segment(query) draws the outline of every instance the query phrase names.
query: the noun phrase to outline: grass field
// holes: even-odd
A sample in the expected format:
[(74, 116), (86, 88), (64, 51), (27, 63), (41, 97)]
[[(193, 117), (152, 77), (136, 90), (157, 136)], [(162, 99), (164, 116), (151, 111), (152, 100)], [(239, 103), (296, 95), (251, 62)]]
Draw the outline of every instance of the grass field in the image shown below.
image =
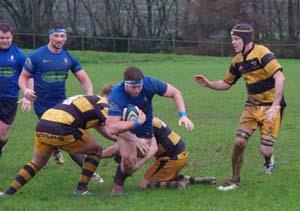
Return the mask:
[[(288, 103), (280, 135), (276, 144), (275, 151), (277, 170), (272, 176), (265, 176), (263, 172), (263, 159), (259, 152), (259, 138), (257, 134), (249, 140), (242, 175), (241, 189), (230, 192), (220, 192), (216, 190), (216, 186), (191, 186), (183, 190), (157, 190), (141, 191), (137, 185), (140, 177), (145, 167), (126, 181), (126, 195), (116, 198), (110, 196), (115, 165), (114, 160), (107, 160), (101, 161), (98, 171), (104, 177), (105, 183), (101, 184), (90, 183), (90, 190), (95, 194), (81, 198), (70, 195), (76, 186), (80, 170), (64, 152), (66, 163), (62, 166), (57, 166), (52, 159), (43, 170), (21, 190), (12, 197), (0, 198), (0, 210), (6, 211), (11, 210), (102, 210), (230, 210), (299, 210), (300, 180), (300, 162), (299, 131), (300, 125), (299, 99), (296, 95), (300, 91), (299, 60), (281, 60), (286, 78), (285, 95)], [(202, 88), (193, 81), (193, 75), (201, 72), (211, 79), (218, 79), (222, 78), (230, 62), (230, 58), (205, 57), (193, 56), (180, 56), (165, 54), (125, 54), (90, 52), (74, 52), (78, 57), (94, 83), (96, 94), (104, 84), (119, 82), (122, 78), (122, 73), (125, 67), (132, 65), (140, 67), (146, 74), (165, 80), (179, 88), (184, 96), (188, 113), (196, 125), (195, 130), (187, 132), (177, 126), (178, 116), (174, 105), (170, 99), (156, 97), (154, 101), (154, 113), (163, 119), (185, 139), (187, 148), (190, 153), (189, 165), (183, 170), (185, 174), (203, 176), (216, 176), (220, 185), (231, 173), (231, 151), (234, 141), (236, 125), (246, 97), (245, 86), (242, 80), (229, 91), (225, 92), (218, 92)], [(33, 112), (23, 113), (19, 110), (9, 136), (9, 142), (6, 147), (0, 162), (0, 190), (7, 188), (15, 176), (19, 168), (31, 159), (35, 124), (37, 120)], [(68, 96), (83, 93), (78, 83), (71, 74), (68, 80)], [(93, 133), (105, 147), (112, 143)]]

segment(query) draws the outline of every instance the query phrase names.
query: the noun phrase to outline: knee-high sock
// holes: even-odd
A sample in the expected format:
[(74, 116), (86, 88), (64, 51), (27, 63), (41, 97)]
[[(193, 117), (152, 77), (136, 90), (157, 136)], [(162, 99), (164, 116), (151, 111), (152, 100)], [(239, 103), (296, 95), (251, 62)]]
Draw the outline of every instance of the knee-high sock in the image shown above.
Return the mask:
[(0, 153), (1, 153), (4, 146), (7, 142), (7, 138), (6, 140), (2, 140), (0, 143)]
[(82, 165), (82, 170), (79, 181), (77, 188), (78, 190), (87, 189), (87, 186), (90, 179), (98, 166), (100, 158), (94, 155), (88, 155), (84, 160), (83, 164)]
[(38, 171), (38, 168), (32, 162), (28, 162), (23, 168), (19, 170), (18, 174), (14, 180), (11, 185), (5, 192), (6, 194), (11, 195), (13, 194), (23, 187), (29, 180), (33, 178)]
[(82, 167), (83, 161), (84, 163), (85, 156), (83, 154), (75, 153), (77, 154), (72, 154), (70, 153), (69, 155), (71, 158), (78, 166)]
[(154, 189), (157, 188), (176, 188), (180, 186), (179, 181), (173, 180), (171, 181), (162, 181), (150, 182), (147, 187), (148, 188)]

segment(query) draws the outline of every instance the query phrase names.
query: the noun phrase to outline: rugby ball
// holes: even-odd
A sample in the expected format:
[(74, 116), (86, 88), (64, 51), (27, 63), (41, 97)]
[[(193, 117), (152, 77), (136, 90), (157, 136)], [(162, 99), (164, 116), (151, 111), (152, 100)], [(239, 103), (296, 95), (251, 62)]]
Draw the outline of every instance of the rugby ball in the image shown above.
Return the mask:
[(138, 115), (139, 111), (139, 108), (137, 106), (130, 104), (128, 104), (127, 107), (124, 108), (122, 114), (122, 120), (126, 121), (136, 119)]

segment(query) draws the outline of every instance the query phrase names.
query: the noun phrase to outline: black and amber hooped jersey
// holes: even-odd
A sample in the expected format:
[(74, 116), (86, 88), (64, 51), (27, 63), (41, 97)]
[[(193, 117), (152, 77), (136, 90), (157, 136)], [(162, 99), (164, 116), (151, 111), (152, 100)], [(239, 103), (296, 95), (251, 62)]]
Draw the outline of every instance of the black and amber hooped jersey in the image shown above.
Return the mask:
[(154, 117), (152, 123), (154, 130), (154, 135), (156, 139), (158, 146), (158, 151), (156, 155), (158, 157), (164, 157), (164, 156), (168, 157), (172, 159), (176, 159), (178, 154), (179, 154), (185, 150), (185, 146), (184, 142), (181, 137), (170, 128), (163, 121), (156, 117)]
[[(225, 75), (224, 80), (227, 83), (231, 85), (235, 84), (237, 80), (241, 77), (245, 80), (248, 93), (248, 99), (246, 104), (255, 105), (271, 105), (274, 99), (275, 89), (275, 81), (273, 75), (278, 71), (282, 71), (282, 67), (275, 58), (273, 53), (267, 48), (261, 45), (255, 44), (252, 50), (245, 56), (240, 53), (235, 56), (232, 60), (229, 70)], [(281, 105), (285, 105), (284, 98), (282, 98)]]
[(89, 96), (78, 95), (69, 98), (52, 108), (48, 110), (43, 114), (39, 123), (37, 127), (37, 131), (49, 131), (51, 127), (58, 124), (61, 125), (62, 130), (65, 128), (79, 128), (86, 129), (91, 128), (104, 123), (106, 119), (108, 111), (108, 106), (106, 98), (101, 97), (93, 95)]

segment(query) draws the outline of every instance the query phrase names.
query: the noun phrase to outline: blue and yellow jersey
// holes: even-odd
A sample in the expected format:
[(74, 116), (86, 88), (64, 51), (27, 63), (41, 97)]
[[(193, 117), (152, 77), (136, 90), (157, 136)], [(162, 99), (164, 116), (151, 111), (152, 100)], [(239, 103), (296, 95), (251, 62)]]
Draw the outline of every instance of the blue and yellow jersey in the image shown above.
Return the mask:
[(23, 66), (25, 61), (25, 55), (22, 50), (18, 48), (15, 44), (11, 44), (10, 48), (4, 50), (0, 49), (0, 98), (2, 98), (17, 99), (18, 97), (19, 90), (18, 85), (18, 79)]
[[(46, 132), (51, 134), (62, 135), (72, 134), (77, 128), (86, 129), (92, 128), (96, 126), (104, 124), (107, 116), (108, 110), (108, 106), (106, 98), (101, 97), (93, 95), (89, 96), (78, 95), (67, 99), (63, 102), (46, 111), (42, 116), (37, 126), (36, 131), (39, 132)], [(59, 130), (57, 130), (57, 125), (60, 125)]]
[[(233, 59), (228, 72), (225, 74), (224, 81), (232, 86), (241, 76), (245, 80), (248, 93), (248, 99), (246, 104), (251, 105), (271, 105), (274, 99), (275, 89), (275, 80), (272, 76), (278, 71), (282, 71), (282, 67), (275, 58), (273, 53), (267, 48), (261, 45), (255, 44), (252, 50), (246, 55), (240, 53), (236, 55)], [(284, 98), (282, 98), (281, 106), (285, 106)]]
[(185, 144), (182, 138), (170, 128), (169, 129), (168, 125), (158, 118), (154, 117), (152, 122), (154, 130), (154, 135), (156, 139), (158, 146), (158, 152), (156, 153), (156, 157), (160, 158), (161, 157), (168, 157), (171, 159), (177, 159), (177, 155), (185, 151)]
[(69, 69), (74, 73), (82, 69), (82, 68), (79, 62), (74, 56), (70, 55), (67, 51), (63, 49), (58, 53), (54, 53), (49, 50), (47, 45), (41, 47), (30, 53), (24, 65), (24, 69), (32, 75), (34, 79), (34, 89), (36, 93), (37, 97), (36, 101), (34, 103), (34, 108), (37, 115), (41, 116), (45, 111), (66, 99), (66, 78), (67, 80)]
[(109, 96), (109, 116), (119, 116), (121, 117), (123, 109), (129, 104), (137, 105), (146, 115), (146, 120), (144, 124), (130, 131), (139, 137), (150, 138), (153, 136), (153, 132), (152, 121), (153, 115), (152, 100), (155, 95), (163, 96), (167, 89), (167, 83), (157, 79), (151, 77), (145, 76), (143, 82), (143, 87), (141, 92), (138, 96), (132, 97), (125, 91), (123, 82), (114, 86)]

